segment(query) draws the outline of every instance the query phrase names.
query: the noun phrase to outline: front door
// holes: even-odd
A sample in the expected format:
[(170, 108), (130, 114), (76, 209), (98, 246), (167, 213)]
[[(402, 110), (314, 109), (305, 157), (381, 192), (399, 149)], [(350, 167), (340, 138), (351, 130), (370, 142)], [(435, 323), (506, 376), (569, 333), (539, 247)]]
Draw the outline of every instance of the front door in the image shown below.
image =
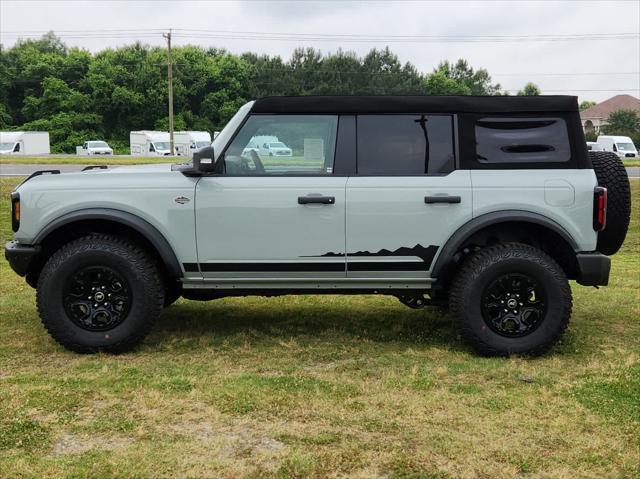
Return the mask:
[[(338, 119), (332, 115), (251, 115), (224, 153), (224, 174), (200, 178), (196, 188), (196, 220), (198, 259), (201, 272), (206, 281), (236, 287), (258, 287), (262, 284), (298, 287), (302, 281), (345, 279), (345, 187), (347, 178), (332, 175)], [(251, 147), (254, 136), (269, 135), (293, 151), (291, 155), (282, 157), (263, 155)]]
[(389, 287), (407, 280), (413, 284), (426, 286), (435, 257), (451, 234), (472, 218), (472, 197), (469, 171), (455, 170), (454, 119), (451, 115), (359, 115), (357, 121), (357, 175), (349, 178), (347, 186), (347, 235), (346, 246), (348, 278), (389, 279)]

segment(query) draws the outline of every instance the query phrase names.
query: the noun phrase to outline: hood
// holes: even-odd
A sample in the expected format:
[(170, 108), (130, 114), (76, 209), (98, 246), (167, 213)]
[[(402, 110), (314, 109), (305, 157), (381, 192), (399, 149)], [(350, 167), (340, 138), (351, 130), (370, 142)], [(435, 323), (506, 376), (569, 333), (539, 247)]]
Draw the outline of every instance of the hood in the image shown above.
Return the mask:
[(31, 177), (16, 187), (16, 189), (38, 190), (42, 188), (73, 190), (89, 190), (93, 188), (114, 187), (125, 187), (130, 184), (132, 187), (153, 186), (158, 178), (165, 177), (166, 173), (172, 173), (172, 163), (158, 164), (128, 165), (111, 168), (69, 172), (58, 174), (44, 174)]

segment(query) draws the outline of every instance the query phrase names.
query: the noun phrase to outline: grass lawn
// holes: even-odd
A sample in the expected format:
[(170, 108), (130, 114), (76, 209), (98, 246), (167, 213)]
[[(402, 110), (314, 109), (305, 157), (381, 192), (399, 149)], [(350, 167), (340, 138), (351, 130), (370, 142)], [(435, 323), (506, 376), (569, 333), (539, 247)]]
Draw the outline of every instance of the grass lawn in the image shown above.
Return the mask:
[[(227, 299), (208, 303), (180, 301), (165, 311), (155, 329), (138, 351), (118, 356), (82, 356), (65, 351), (50, 339), (40, 324), (34, 304), (34, 291), (0, 259), (0, 478), (224, 477), (484, 478), (638, 478), (640, 462), (640, 182), (633, 179), (634, 223), (622, 252), (615, 256), (610, 286), (598, 290), (573, 284), (575, 314), (564, 341), (544, 358), (485, 359), (474, 356), (458, 339), (445, 313), (438, 310), (411, 311), (391, 297), (306, 297)], [(0, 235), (3, 241), (10, 237), (8, 192), (18, 180), (1, 180)]]
[(624, 160), (623, 163), (626, 167), (639, 167), (640, 165), (640, 159), (636, 159), (638, 160)]

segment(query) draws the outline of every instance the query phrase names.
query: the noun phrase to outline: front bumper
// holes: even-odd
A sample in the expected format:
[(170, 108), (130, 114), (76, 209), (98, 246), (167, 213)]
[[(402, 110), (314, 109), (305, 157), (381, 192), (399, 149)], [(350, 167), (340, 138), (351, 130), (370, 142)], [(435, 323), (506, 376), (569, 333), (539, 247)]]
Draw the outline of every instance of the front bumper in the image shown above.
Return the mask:
[(25, 276), (28, 272), (33, 261), (40, 251), (40, 247), (38, 246), (23, 245), (14, 240), (15, 241), (10, 241), (5, 244), (5, 257), (14, 271), (21, 276)]
[(606, 286), (608, 283), (611, 264), (611, 260), (609, 257), (597, 252), (591, 252), (587, 253), (577, 253), (576, 257), (579, 269), (579, 273), (576, 280), (579, 284), (587, 286)]

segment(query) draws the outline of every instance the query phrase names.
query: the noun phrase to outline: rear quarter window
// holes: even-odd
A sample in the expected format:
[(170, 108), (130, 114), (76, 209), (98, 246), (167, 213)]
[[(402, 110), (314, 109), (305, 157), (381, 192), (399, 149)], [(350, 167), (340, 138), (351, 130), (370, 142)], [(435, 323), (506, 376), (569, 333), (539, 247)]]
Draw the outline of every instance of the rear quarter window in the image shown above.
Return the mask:
[(571, 158), (571, 151), (566, 122), (561, 118), (548, 117), (526, 118), (483, 117), (478, 119), (475, 124), (475, 151), (476, 161), (482, 164), (544, 163), (558, 163), (569, 162)]

